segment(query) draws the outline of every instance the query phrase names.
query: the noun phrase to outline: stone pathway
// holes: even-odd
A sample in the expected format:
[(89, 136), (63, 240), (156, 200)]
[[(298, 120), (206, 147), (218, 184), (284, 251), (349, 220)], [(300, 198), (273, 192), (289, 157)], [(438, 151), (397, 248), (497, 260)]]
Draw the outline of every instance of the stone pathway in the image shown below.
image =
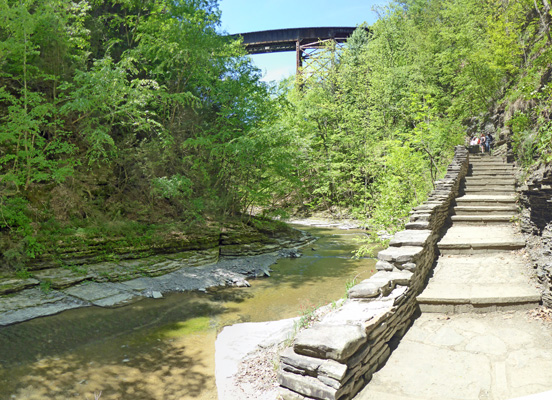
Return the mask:
[[(511, 222), (517, 215), (513, 168), (498, 158), (487, 156), (472, 156), (463, 194), (457, 199), (451, 226), (438, 244), (441, 255), (426, 288), (417, 299), (422, 313), (401, 341), (383, 368), (375, 374), (367, 387), (356, 396), (355, 400), (418, 400), (469, 399), (504, 400), (552, 390), (552, 327), (530, 319), (526, 310), (537, 307), (540, 301), (540, 293), (532, 282), (521, 250), (525, 244)], [(534, 398), (552, 398), (552, 392)]]
[[(450, 315), (431, 313), (422, 314), (415, 322), (381, 370), (375, 373), (367, 387), (356, 396), (354, 400), (465, 400), (469, 399), (486, 400), (504, 400), (552, 390), (552, 341), (551, 326), (545, 327), (542, 322), (529, 319), (526, 311), (501, 311), (493, 313), (467, 313)], [(552, 392), (533, 397), (535, 399), (552, 399)]]

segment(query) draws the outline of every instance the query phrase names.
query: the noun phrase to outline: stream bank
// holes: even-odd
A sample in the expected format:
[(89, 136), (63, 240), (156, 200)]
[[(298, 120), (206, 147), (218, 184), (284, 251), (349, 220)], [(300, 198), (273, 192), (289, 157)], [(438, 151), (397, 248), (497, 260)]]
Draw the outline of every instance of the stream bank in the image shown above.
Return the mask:
[[(130, 258), (109, 262), (87, 264), (76, 264), (77, 258), (72, 259), (71, 267), (53, 267), (46, 256), (36, 263), (29, 277), (5, 276), (0, 278), (0, 326), (16, 323), (39, 317), (55, 314), (69, 309), (92, 306), (109, 307), (121, 306), (145, 298), (161, 298), (166, 292), (203, 291), (218, 286), (249, 286), (246, 278), (270, 276), (270, 267), (280, 257), (291, 257), (297, 254), (297, 248), (312, 242), (315, 238), (307, 232), (295, 229), (283, 229), (274, 231), (226, 232), (215, 240), (209, 236), (196, 240), (181, 241), (179, 249), (183, 248), (183, 242), (188, 244), (189, 250), (137, 259)], [(78, 258), (81, 263), (89, 258)], [(65, 259), (71, 256), (67, 253)]]
[[(298, 258), (280, 258), (271, 267), (271, 278), (249, 279), (250, 288), (224, 287), (208, 289), (206, 293), (195, 291), (168, 293), (158, 300), (150, 298), (121, 307), (85, 307), (0, 328), (0, 348), (5, 350), (0, 356), (0, 397), (29, 400), (42, 399), (94, 398), (93, 394), (102, 391), (101, 400), (129, 399), (136, 400), (166, 399), (191, 400), (216, 400), (215, 374), (215, 337), (224, 327), (238, 323), (278, 320), (307, 312), (321, 305), (336, 302), (344, 296), (347, 282), (356, 277), (361, 280), (373, 275), (375, 261), (371, 259), (352, 259), (351, 254), (358, 246), (358, 239), (365, 237), (365, 232), (324, 228), (300, 227), (321, 239), (301, 249), (302, 256)], [(246, 347), (250, 339), (241, 337), (241, 344)]]

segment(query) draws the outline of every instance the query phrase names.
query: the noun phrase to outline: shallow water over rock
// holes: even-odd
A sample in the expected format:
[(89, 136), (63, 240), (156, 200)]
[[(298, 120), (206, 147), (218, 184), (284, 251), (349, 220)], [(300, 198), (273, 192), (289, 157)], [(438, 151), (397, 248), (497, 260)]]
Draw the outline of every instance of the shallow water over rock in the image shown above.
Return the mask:
[(162, 300), (146, 299), (124, 307), (107, 309), (96, 307), (70, 310), (57, 315), (0, 328), (0, 399), (94, 399), (101, 392), (101, 399), (149, 400), (154, 399), (217, 399), (214, 378), (214, 344), (217, 332), (225, 326), (240, 322), (253, 322), (273, 320), (296, 316), (317, 306), (327, 304), (344, 296), (346, 283), (356, 277), (357, 281), (368, 278), (374, 271), (375, 261), (370, 259), (351, 260), (351, 252), (359, 246), (357, 239), (363, 232), (309, 227), (305, 229), (322, 238), (302, 250), (302, 258), (282, 258), (273, 266), (270, 278), (250, 280), (251, 288), (223, 288), (205, 293), (192, 292), (168, 294)]

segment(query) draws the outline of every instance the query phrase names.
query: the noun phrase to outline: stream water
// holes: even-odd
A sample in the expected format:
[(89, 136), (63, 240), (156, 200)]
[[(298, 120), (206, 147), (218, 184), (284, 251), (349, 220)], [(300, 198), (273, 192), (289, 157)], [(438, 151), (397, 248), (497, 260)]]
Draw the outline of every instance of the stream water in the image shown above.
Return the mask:
[(315, 306), (327, 304), (344, 296), (347, 281), (366, 279), (374, 273), (375, 261), (370, 259), (353, 260), (350, 253), (359, 246), (357, 239), (363, 232), (305, 227), (300, 227), (320, 237), (318, 241), (302, 249), (303, 257), (294, 259), (281, 259), (273, 266), (270, 278), (250, 280), (251, 288), (224, 288), (205, 293), (172, 293), (159, 300), (146, 299), (124, 307), (108, 309), (92, 307), (66, 311), (60, 314), (0, 328), (0, 399), (68, 399), (135, 400), (170, 399), (189, 400), (217, 399), (214, 375), (214, 344), (217, 333), (225, 326), (236, 323), (266, 321), (294, 317)]

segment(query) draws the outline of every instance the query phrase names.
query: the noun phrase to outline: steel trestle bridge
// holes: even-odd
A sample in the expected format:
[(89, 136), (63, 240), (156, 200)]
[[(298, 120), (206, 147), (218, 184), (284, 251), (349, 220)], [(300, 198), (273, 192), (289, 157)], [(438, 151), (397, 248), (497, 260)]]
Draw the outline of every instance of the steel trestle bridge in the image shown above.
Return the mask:
[(304, 59), (308, 58), (309, 54), (307, 52), (314, 49), (320, 49), (326, 42), (331, 41), (338, 43), (345, 43), (357, 27), (313, 27), (311, 28), (295, 28), (271, 30), (251, 32), (231, 35), (231, 37), (236, 38), (241, 37), (246, 50), (249, 54), (257, 54), (279, 52), (296, 51), (296, 70), (298, 75), (302, 67)]

